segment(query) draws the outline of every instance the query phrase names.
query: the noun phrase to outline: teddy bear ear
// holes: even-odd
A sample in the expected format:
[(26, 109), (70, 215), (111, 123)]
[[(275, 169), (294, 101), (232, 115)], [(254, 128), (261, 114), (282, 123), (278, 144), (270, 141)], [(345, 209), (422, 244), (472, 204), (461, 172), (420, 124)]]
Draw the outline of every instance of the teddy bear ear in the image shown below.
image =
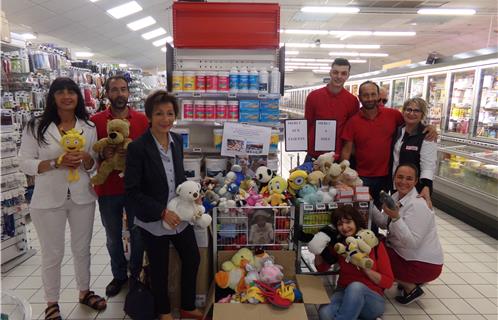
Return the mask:
[(181, 190), (181, 185), (179, 185), (176, 190), (176, 193), (179, 194), (180, 194)]

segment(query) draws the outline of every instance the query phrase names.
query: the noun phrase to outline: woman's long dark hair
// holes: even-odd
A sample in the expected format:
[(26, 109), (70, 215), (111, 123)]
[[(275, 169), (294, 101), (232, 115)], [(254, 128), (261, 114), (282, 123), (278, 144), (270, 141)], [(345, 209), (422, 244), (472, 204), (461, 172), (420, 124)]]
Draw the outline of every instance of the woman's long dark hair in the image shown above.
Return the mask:
[[(60, 124), (61, 120), (58, 114), (54, 96), (57, 91), (66, 89), (74, 92), (78, 95), (78, 100), (74, 115), (79, 119), (84, 120), (88, 125), (93, 126), (89, 121), (89, 116), (86, 110), (83, 96), (79, 87), (73, 80), (67, 77), (59, 77), (53, 81), (49, 89), (46, 99), (46, 105), (43, 114), (30, 120), (28, 126), (39, 145), (47, 144), (44, 134), (53, 121), (56, 125)], [(39, 126), (35, 126), (37, 122)]]

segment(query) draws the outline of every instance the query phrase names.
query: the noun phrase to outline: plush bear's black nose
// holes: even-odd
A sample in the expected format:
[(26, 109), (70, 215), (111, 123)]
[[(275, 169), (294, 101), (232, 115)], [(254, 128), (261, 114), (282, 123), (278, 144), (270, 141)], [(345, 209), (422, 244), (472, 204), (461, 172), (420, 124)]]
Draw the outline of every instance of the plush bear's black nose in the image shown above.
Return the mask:
[(109, 134), (109, 136), (111, 139), (115, 139), (117, 137), (117, 133), (113, 132)]
[(198, 197), (198, 193), (196, 192), (193, 194), (194, 198), (197, 198)]

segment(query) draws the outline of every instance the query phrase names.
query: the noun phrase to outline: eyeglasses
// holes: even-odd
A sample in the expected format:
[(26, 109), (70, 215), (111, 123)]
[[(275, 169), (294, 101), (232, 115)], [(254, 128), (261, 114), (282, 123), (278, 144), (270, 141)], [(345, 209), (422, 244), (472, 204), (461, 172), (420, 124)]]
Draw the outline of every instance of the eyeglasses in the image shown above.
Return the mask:
[(386, 104), (388, 101), (388, 99), (381, 99), (380, 101), (384, 104)]
[(407, 113), (411, 113), (418, 114), (422, 112), (422, 111), (418, 109), (406, 108), (404, 111)]

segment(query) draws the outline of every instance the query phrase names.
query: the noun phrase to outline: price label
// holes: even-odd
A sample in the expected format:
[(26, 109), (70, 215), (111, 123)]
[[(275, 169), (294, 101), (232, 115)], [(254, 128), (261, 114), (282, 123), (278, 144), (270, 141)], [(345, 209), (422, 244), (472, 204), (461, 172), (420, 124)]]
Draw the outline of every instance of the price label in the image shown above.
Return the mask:
[(307, 151), (308, 147), (307, 121), (308, 120), (302, 119), (291, 119), (289, 120), (285, 120), (285, 150), (288, 152)]

